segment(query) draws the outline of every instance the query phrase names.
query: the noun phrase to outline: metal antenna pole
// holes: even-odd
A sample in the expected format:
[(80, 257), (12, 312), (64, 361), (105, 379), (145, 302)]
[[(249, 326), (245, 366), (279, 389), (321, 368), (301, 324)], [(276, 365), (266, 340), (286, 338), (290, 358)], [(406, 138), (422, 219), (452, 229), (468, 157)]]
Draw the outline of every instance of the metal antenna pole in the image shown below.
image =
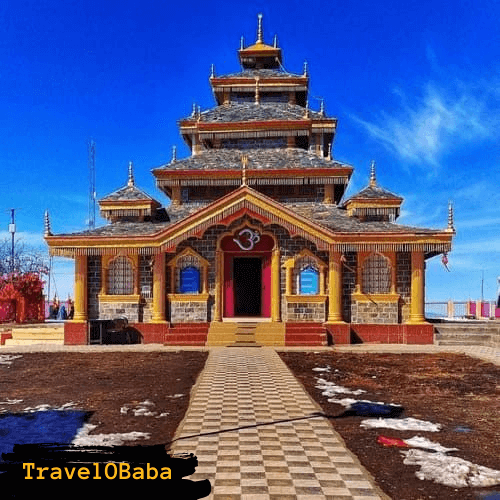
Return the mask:
[(14, 272), (15, 268), (15, 234), (16, 230), (15, 219), (15, 209), (13, 208), (9, 210), (11, 210), (11, 222), (9, 225), (9, 231), (11, 234), (11, 272)]
[(95, 142), (91, 139), (88, 143), (88, 159), (89, 181), (89, 203), (88, 224), (89, 230), (94, 229), (95, 225), (96, 199), (96, 189), (95, 184), (96, 184), (95, 161)]

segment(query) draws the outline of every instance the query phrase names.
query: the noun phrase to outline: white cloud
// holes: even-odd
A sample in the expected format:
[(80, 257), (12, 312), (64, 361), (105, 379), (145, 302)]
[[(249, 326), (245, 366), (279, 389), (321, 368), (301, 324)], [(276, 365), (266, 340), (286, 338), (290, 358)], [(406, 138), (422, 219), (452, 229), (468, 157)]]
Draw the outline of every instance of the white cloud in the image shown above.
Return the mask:
[(454, 146), (494, 137), (497, 120), (495, 116), (498, 105), (498, 98), (492, 86), (467, 85), (461, 82), (455, 82), (454, 87), (447, 90), (433, 83), (428, 84), (423, 88), (420, 96), (409, 96), (401, 89), (393, 90), (400, 100), (398, 108), (391, 113), (381, 112), (377, 120), (372, 121), (353, 115), (352, 118), (364, 128), (370, 136), (379, 141), (387, 149), (403, 160), (427, 166), (439, 167), (440, 161), (445, 152)]

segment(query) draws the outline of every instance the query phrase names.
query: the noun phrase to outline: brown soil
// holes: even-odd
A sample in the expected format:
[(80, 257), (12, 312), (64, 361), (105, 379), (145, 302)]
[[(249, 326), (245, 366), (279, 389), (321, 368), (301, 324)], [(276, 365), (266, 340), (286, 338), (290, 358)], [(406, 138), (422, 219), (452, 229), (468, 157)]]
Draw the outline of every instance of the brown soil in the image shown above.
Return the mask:
[[(364, 417), (349, 417), (330, 420), (345, 441), (348, 447), (371, 473), (380, 487), (395, 500), (449, 499), (453, 500), (476, 499), (489, 491), (498, 491), (500, 487), (492, 488), (454, 488), (443, 486), (427, 480), (419, 480), (415, 475), (416, 467), (403, 464), (403, 457), (398, 448), (383, 446), (377, 443), (377, 436), (381, 435), (404, 439), (419, 435), (423, 436), (444, 446), (458, 448), (452, 455), (498, 470), (500, 465), (500, 367), (462, 355), (448, 354), (387, 354), (327, 352), (317, 353), (284, 352), (279, 354), (327, 415), (340, 415), (346, 409), (340, 405), (329, 402), (315, 386), (318, 377), (352, 389), (362, 389), (368, 392), (354, 398), (404, 405), (406, 416), (441, 424), (444, 428), (440, 432), (401, 431), (389, 429), (365, 429), (359, 426)], [(315, 367), (324, 367), (331, 366), (330, 373), (311, 371)], [(468, 427), (470, 432), (459, 432), (458, 427)]]
[[(17, 399), (23, 401), (14, 405), (0, 404), (0, 411), (15, 412), (42, 404), (48, 404), (58, 407), (66, 403), (73, 402), (76, 408), (92, 412), (88, 423), (98, 426), (90, 434), (122, 433), (134, 431), (151, 433), (148, 441), (128, 441), (127, 445), (142, 444), (155, 445), (170, 442), (188, 407), (190, 391), (206, 361), (207, 353), (199, 351), (181, 351), (160, 353), (117, 352), (84, 354), (80, 353), (24, 353), (10, 365), (0, 365), (0, 402)], [(120, 411), (123, 406), (135, 407), (148, 399), (156, 405), (150, 409), (158, 414), (169, 413), (164, 417), (136, 416), (130, 411), (123, 415)]]

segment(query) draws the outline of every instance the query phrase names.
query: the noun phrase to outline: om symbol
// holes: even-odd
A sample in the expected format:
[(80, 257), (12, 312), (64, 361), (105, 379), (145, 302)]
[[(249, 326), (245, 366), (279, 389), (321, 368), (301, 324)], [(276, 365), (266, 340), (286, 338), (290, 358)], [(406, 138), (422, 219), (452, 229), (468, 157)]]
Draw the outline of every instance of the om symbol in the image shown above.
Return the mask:
[(233, 241), (243, 250), (248, 251), (253, 249), (256, 244), (260, 241), (260, 236), (257, 231), (253, 231), (247, 228), (241, 230), (238, 234), (238, 239), (234, 238), (233, 237)]

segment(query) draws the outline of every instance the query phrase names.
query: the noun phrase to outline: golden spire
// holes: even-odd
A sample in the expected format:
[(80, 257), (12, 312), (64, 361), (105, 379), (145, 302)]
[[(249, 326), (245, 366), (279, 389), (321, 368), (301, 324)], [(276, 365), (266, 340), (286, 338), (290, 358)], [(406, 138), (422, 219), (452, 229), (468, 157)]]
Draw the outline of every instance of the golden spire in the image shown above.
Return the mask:
[(242, 155), (241, 159), (242, 165), (242, 186), (246, 186), (247, 185), (246, 180), (246, 169), (248, 162), (248, 156), (246, 155)]
[(375, 187), (377, 184), (376, 180), (376, 176), (375, 165), (376, 165), (375, 160), (372, 160), (371, 163), (370, 179), (369, 186), (371, 187)]
[(264, 43), (263, 40), (263, 36), (262, 19), (263, 15), (260, 13), (258, 15), (258, 24), (257, 39), (256, 43)]

